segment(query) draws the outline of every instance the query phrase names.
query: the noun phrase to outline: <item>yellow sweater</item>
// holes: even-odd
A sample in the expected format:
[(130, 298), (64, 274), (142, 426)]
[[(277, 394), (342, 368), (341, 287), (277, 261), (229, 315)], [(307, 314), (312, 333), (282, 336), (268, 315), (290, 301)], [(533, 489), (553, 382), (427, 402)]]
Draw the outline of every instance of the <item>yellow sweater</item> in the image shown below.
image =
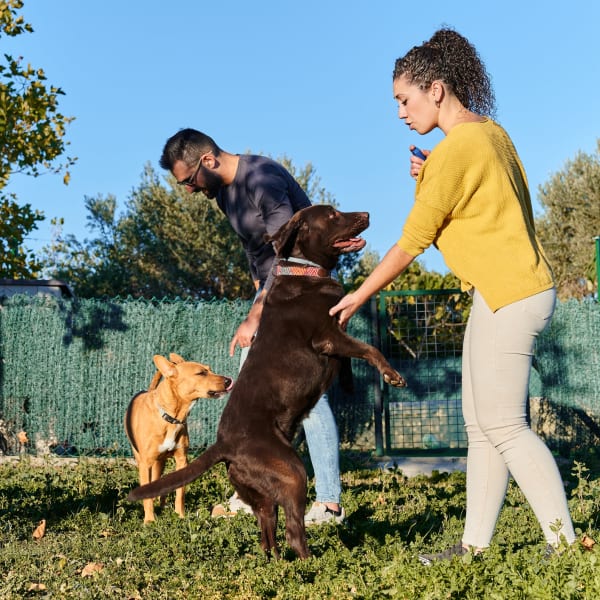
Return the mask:
[(463, 290), (477, 288), (492, 311), (553, 287), (551, 269), (535, 234), (532, 208), (525, 172), (510, 138), (498, 124), (489, 120), (456, 125), (428, 156), (417, 179), (414, 205), (408, 217), (398, 244), (408, 255), (417, 256), (433, 243), (441, 251), (448, 266), (460, 280)]

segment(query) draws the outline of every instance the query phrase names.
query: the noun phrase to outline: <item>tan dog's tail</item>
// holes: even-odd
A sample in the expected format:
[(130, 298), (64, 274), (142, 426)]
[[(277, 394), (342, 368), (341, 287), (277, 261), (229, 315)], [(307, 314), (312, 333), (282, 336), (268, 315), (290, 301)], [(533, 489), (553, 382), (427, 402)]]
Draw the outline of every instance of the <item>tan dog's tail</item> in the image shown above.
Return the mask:
[(175, 471), (149, 484), (138, 487), (131, 491), (127, 497), (127, 500), (132, 501), (163, 496), (174, 490), (183, 486), (196, 479), (216, 464), (224, 459), (223, 455), (217, 444), (213, 444), (199, 457), (192, 462), (187, 467)]
[(124, 423), (125, 427), (126, 434), (131, 444), (137, 453), (138, 449), (133, 433), (133, 429), (131, 425), (131, 417), (132, 405), (137, 397), (145, 391), (140, 391), (133, 397), (128, 406), (126, 411)]
[(149, 386), (147, 391), (150, 391), (155, 390), (162, 377), (162, 373), (161, 372), (157, 370), (154, 375)]

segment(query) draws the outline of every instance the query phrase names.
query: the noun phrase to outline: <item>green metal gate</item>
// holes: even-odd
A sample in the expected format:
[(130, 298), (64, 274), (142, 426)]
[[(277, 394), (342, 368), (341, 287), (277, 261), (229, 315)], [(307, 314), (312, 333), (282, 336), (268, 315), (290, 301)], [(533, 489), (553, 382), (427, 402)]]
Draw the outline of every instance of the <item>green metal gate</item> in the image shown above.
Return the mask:
[(467, 443), (461, 408), (461, 362), (463, 337), (471, 302), (470, 297), (458, 289), (416, 290), (386, 291), (380, 293), (378, 314), (380, 345), (383, 353), (407, 380), (409, 387), (400, 389), (383, 386), (381, 391), (383, 427), (378, 429), (385, 440), (377, 440), (377, 452), (412, 454), (438, 452), (465, 453)]

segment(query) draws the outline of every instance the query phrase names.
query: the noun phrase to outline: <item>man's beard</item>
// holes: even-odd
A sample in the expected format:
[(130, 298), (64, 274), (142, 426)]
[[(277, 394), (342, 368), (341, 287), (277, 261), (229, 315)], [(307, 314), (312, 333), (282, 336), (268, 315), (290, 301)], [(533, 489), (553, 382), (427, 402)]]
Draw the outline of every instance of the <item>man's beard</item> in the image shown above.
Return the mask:
[(205, 185), (197, 189), (201, 192), (208, 198), (211, 199), (215, 199), (220, 189), (224, 184), (222, 177), (218, 174), (207, 170), (203, 173)]

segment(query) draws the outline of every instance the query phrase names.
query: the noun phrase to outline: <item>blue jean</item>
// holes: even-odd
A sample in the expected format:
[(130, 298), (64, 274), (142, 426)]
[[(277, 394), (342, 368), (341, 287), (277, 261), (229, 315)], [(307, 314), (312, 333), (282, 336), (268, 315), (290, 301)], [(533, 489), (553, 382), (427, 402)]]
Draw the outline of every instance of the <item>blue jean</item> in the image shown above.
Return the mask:
[(302, 423), (304, 430), (308, 449), (315, 476), (316, 498), (317, 502), (340, 503), (341, 491), (339, 464), (339, 453), (338, 449), (339, 441), (336, 423), (328, 401), (328, 395), (324, 393)]
[[(317, 502), (332, 503), (340, 503), (341, 495), (341, 488), (339, 464), (339, 440), (336, 422), (329, 404), (327, 394), (323, 394), (316, 404), (302, 423), (304, 430), (308, 449), (315, 476), (316, 498)], [(241, 349), (240, 370), (248, 354), (249, 347)]]

